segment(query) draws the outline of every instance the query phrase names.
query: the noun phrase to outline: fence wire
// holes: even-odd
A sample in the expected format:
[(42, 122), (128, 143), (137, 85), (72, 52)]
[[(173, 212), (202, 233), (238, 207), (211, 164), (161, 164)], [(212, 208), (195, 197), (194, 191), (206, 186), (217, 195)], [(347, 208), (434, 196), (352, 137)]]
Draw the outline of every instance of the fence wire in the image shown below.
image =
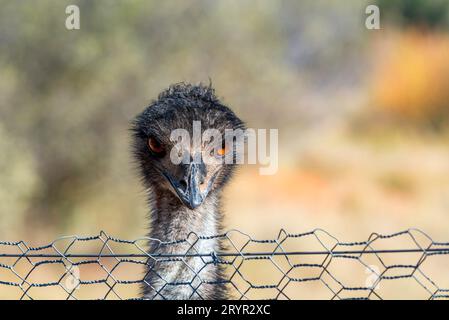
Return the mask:
[[(258, 240), (238, 230), (232, 230), (221, 235), (203, 237), (192, 232), (185, 239), (172, 242), (163, 242), (157, 239), (145, 238), (129, 241), (112, 237), (103, 232), (98, 235), (87, 237), (73, 236), (61, 237), (47, 245), (38, 247), (28, 246), (24, 241), (12, 242), (0, 241), (0, 298), (7, 299), (140, 299), (142, 290), (153, 293), (149, 298), (170, 299), (172, 293), (182, 289), (185, 298), (202, 299), (202, 289), (206, 286), (213, 290), (215, 286), (226, 287), (231, 299), (401, 299), (405, 298), (422, 299), (449, 299), (449, 242), (436, 242), (419, 229), (412, 229), (388, 235), (373, 233), (363, 242), (341, 242), (324, 230), (317, 229), (310, 232), (294, 234), (281, 230), (276, 238), (271, 240)], [(206, 277), (218, 267), (223, 271), (224, 280), (215, 282)], [(204, 250), (217, 241), (226, 249), (218, 252)], [(151, 273), (156, 273), (157, 284), (148, 280)], [(182, 276), (172, 270), (182, 270)]]

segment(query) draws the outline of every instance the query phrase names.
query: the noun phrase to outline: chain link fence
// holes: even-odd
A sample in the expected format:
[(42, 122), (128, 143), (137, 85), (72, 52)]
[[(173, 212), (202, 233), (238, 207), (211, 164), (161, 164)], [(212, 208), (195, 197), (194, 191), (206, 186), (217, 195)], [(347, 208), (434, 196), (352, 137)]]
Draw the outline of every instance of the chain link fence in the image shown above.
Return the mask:
[[(183, 290), (189, 293), (188, 297), (201, 300), (200, 287), (204, 285), (226, 287), (232, 299), (449, 299), (449, 242), (436, 242), (420, 230), (412, 229), (388, 235), (371, 234), (366, 241), (352, 242), (341, 242), (324, 230), (317, 229), (307, 233), (291, 234), (282, 229), (274, 240), (258, 240), (238, 230), (232, 230), (221, 235), (205, 237), (192, 233), (185, 239), (174, 242), (162, 242), (156, 239), (142, 238), (131, 241), (114, 238), (103, 232), (96, 236), (87, 237), (71, 236), (59, 238), (46, 246), (30, 247), (24, 241), (12, 242), (0, 241), (0, 299), (139, 299), (145, 287), (151, 286), (157, 299), (167, 298), (165, 291)], [(157, 272), (157, 264), (164, 264), (169, 270), (184, 267), (183, 281), (161, 274), (157, 288), (147, 281), (149, 272)], [(203, 271), (217, 266), (223, 269), (226, 280), (216, 283), (204, 280)], [(227, 249), (220, 252), (205, 252), (201, 251), (209, 241), (218, 241)], [(162, 247), (183, 249), (159, 251)], [(148, 247), (157, 248), (149, 253)]]

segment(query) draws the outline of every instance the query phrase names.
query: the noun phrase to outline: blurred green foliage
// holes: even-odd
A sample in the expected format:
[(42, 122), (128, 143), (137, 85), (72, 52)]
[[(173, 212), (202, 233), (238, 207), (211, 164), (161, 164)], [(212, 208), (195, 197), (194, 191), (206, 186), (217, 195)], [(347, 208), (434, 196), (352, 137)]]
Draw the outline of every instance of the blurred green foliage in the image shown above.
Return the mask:
[[(126, 220), (122, 211), (140, 212), (143, 198), (130, 165), (128, 131), (129, 120), (166, 86), (177, 81), (207, 82), (211, 79), (225, 99), (244, 118), (263, 127), (295, 126), (304, 120), (307, 109), (291, 103), (301, 95), (308, 77), (318, 86), (322, 81), (329, 84), (337, 80), (322, 73), (327, 69), (335, 74), (348, 72), (332, 60), (335, 56), (349, 64), (352, 44), (359, 47), (359, 42), (349, 40), (360, 36), (356, 26), (359, 20), (354, 13), (362, 7), (356, 6), (349, 10), (342, 9), (336, 4), (330, 6), (334, 11), (322, 11), (325, 3), (288, 1), (283, 3), (242, 1), (60, 1), (42, 0), (31, 2), (23, 1), (0, 1), (0, 65), (1, 133), (0, 143), (2, 147), (0, 196), (2, 200), (0, 231), (21, 229), (22, 225), (36, 231), (52, 225), (62, 232), (67, 229), (98, 229), (98, 219), (109, 215), (116, 227), (124, 229), (120, 221), (134, 226), (141, 216), (133, 214), (134, 220)], [(65, 7), (69, 4), (78, 4), (81, 12), (81, 28), (78, 32), (65, 30)], [(337, 23), (345, 33), (340, 39), (334, 37), (333, 23)], [(320, 18), (310, 16), (307, 11), (315, 12)], [(333, 50), (324, 49), (333, 44)], [(301, 41), (310, 45), (298, 45)]]
[(390, 22), (397, 23), (403, 26), (417, 26), (435, 28), (442, 28), (447, 29), (449, 26), (449, 2), (446, 0), (434, 0), (430, 1), (422, 0), (397, 0), (393, 1), (389, 0), (378, 0), (377, 2), (380, 8), (381, 12), (386, 14), (386, 17), (390, 19)]
[[(0, 0), (0, 235), (7, 237), (39, 237), (50, 240), (55, 233), (97, 233), (99, 229), (124, 237), (143, 233), (145, 206), (144, 195), (135, 174), (129, 152), (129, 121), (169, 84), (181, 81), (195, 82), (211, 80), (218, 93), (250, 126), (281, 129), (281, 147), (287, 150), (282, 162), (297, 157), (298, 136), (320, 136), (323, 124), (347, 122), (349, 113), (360, 108), (369, 67), (370, 42), (376, 34), (368, 32), (364, 26), (366, 0), (349, 4), (345, 1), (217, 1), (195, 0), (178, 1), (56, 0), (19, 1)], [(403, 1), (384, 1), (380, 4), (409, 19), (409, 24), (417, 19), (442, 24), (445, 5), (441, 2), (412, 1), (410, 5)], [(78, 4), (81, 12), (81, 30), (65, 30), (65, 7), (70, 4)]]

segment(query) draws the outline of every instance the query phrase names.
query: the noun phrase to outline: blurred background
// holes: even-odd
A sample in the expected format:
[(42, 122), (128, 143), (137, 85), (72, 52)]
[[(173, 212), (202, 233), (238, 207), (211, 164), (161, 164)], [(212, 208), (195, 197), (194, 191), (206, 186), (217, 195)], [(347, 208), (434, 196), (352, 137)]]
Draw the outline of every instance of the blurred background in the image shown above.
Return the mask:
[[(226, 229), (241, 229), (256, 238), (274, 238), (282, 227), (293, 233), (322, 227), (343, 241), (365, 240), (371, 232), (389, 233), (412, 227), (423, 229), (436, 240), (449, 241), (449, 2), (444, 0), (372, 1), (186, 1), (49, 1), (0, 0), (0, 240), (25, 240), (31, 245), (41, 245), (67, 234), (91, 235), (103, 230), (117, 237), (131, 239), (146, 235), (146, 213), (145, 196), (131, 162), (129, 121), (166, 87), (175, 82), (212, 82), (218, 94), (251, 128), (279, 128), (279, 172), (272, 176), (259, 176), (258, 166), (243, 166), (229, 186), (225, 197)], [(65, 29), (65, 7), (70, 4), (78, 4), (81, 14), (81, 30)], [(375, 3), (380, 7), (380, 31), (365, 28), (365, 6)]]

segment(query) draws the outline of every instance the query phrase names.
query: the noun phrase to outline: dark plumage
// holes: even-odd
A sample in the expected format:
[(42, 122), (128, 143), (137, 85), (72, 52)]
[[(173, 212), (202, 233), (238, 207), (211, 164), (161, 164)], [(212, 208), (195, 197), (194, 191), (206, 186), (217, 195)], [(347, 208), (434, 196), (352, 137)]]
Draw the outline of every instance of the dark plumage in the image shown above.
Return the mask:
[[(207, 129), (217, 129), (223, 137), (226, 129), (244, 129), (244, 124), (230, 109), (220, 102), (211, 86), (195, 85), (181, 83), (171, 86), (160, 94), (157, 100), (136, 117), (133, 123), (134, 143), (134, 154), (139, 166), (143, 181), (148, 191), (149, 203), (151, 208), (150, 237), (164, 241), (174, 241), (187, 238), (191, 232), (204, 236), (216, 235), (221, 232), (222, 213), (220, 209), (221, 191), (233, 172), (235, 164), (226, 164), (212, 159), (211, 163), (205, 161), (213, 156), (220, 157), (206, 151), (204, 143), (192, 147), (188, 150), (191, 162), (176, 164), (171, 160), (170, 153), (176, 142), (169, 140), (172, 130), (181, 128), (187, 130), (192, 138), (194, 121), (201, 121), (201, 132)], [(204, 268), (204, 258), (192, 257), (180, 262), (150, 261), (145, 279), (147, 283), (143, 289), (143, 297), (147, 299), (222, 299), (227, 297), (224, 285), (218, 283), (223, 280), (223, 271), (220, 265), (209, 264)], [(164, 246), (153, 240), (150, 244), (150, 253), (185, 253), (190, 246), (185, 242)], [(224, 249), (218, 240), (199, 241), (195, 246), (196, 250), (208, 253)], [(190, 282), (191, 285), (172, 285), (176, 282)], [(201, 284), (201, 282), (216, 282), (217, 284)], [(200, 278), (194, 275), (199, 273)]]

